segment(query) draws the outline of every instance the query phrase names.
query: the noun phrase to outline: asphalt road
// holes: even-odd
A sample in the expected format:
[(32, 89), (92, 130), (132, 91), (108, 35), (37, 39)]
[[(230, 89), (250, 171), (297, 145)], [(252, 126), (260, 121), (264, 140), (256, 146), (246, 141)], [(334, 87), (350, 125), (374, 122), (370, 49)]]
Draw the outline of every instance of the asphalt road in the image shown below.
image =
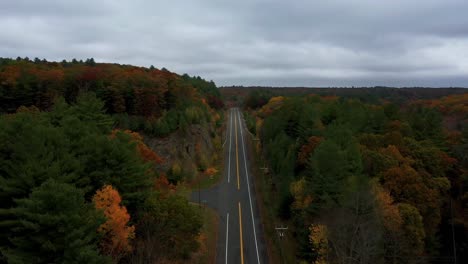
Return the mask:
[(248, 152), (245, 143), (249, 135), (239, 109), (232, 107), (229, 111), (226, 142), (224, 144), (225, 165), (222, 178), (219, 184), (210, 189), (192, 192), (192, 200), (198, 202), (199, 198), (202, 203), (216, 210), (220, 216), (217, 246), (216, 263), (246, 263), (251, 264), (268, 263), (262, 228), (260, 218), (258, 211), (253, 180), (249, 170), (249, 158), (252, 154)]

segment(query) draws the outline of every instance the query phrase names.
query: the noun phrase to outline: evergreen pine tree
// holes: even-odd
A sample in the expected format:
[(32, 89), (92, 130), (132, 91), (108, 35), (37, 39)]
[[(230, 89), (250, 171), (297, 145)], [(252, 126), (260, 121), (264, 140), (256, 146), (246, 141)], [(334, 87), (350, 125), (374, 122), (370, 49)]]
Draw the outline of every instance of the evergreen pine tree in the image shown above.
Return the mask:
[(8, 263), (109, 263), (108, 259), (100, 255), (97, 249), (97, 229), (104, 219), (90, 204), (85, 203), (82, 192), (71, 185), (57, 182), (51, 179), (34, 189), (28, 198), (16, 200), (18, 206), (12, 209), (20, 220), (20, 225), (14, 229), (15, 234), (9, 238), (13, 246), (1, 250)]

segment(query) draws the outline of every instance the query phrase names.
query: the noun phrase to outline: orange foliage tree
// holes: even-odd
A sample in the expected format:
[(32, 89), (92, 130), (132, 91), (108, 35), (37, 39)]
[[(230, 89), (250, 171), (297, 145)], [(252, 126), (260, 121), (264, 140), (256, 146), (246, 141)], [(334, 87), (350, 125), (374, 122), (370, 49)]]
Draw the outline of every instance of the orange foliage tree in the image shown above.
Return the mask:
[(122, 131), (117, 129), (112, 131), (111, 137), (115, 137), (116, 133), (121, 132), (122, 132), (131, 136), (132, 140), (132, 141), (137, 143), (137, 149), (142, 159), (147, 162), (153, 162), (156, 164), (161, 164), (163, 161), (163, 159), (144, 143), (143, 140), (142, 136), (138, 133), (130, 130), (124, 130)]
[(115, 259), (119, 259), (124, 255), (132, 250), (130, 243), (130, 240), (135, 237), (135, 226), (128, 226), (128, 224), (130, 217), (125, 206), (120, 206), (121, 198), (117, 190), (115, 190), (111, 185), (107, 185), (97, 191), (93, 198), (93, 201), (97, 209), (102, 210), (107, 220), (98, 228), (98, 232), (102, 234), (103, 236), (101, 243), (101, 247), (104, 254), (111, 256)]
[(211, 177), (213, 177), (218, 171), (217, 169), (213, 167), (210, 167), (205, 170), (205, 174)]
[(172, 184), (171, 184), (164, 173), (161, 173), (155, 180), (155, 186), (154, 184), (155, 190), (157, 190), (162, 196), (166, 196), (170, 194), (175, 192), (176, 188), (177, 187)]
[(398, 205), (394, 203), (394, 201), (389, 192), (377, 184), (373, 186), (373, 192), (375, 196), (380, 217), (385, 229), (391, 232), (398, 232), (400, 229), (402, 224), (402, 220), (399, 212)]

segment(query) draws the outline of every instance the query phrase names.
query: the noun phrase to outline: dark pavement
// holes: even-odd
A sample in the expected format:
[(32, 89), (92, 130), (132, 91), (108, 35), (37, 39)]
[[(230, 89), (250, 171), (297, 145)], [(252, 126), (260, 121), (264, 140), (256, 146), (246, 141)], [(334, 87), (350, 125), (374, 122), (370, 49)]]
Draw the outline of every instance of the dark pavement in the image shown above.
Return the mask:
[[(200, 192), (200, 199), (202, 203), (216, 210), (220, 217), (217, 246), (216, 263), (268, 263), (264, 239), (260, 218), (258, 211), (253, 180), (249, 170), (249, 158), (252, 154), (246, 149), (245, 142), (249, 136), (246, 127), (238, 108), (233, 108), (229, 110), (229, 114), (226, 134), (227, 138), (224, 146), (225, 164), (223, 173), (223, 177), (215, 187)], [(192, 193), (192, 201), (199, 201), (199, 194), (197, 190)]]

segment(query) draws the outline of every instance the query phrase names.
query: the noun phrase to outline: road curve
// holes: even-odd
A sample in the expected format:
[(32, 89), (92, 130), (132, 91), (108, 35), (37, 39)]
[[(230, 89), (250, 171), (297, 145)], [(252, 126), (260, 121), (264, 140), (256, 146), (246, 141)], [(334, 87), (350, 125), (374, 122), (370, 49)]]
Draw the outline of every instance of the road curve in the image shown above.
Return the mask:
[(225, 160), (224, 164), (223, 177), (218, 185), (210, 189), (192, 192), (192, 201), (198, 201), (200, 197), (201, 202), (216, 210), (220, 216), (217, 246), (216, 263), (238, 263), (259, 264), (268, 263), (267, 255), (264, 240), (263, 230), (257, 206), (254, 184), (249, 168), (249, 161), (252, 154), (248, 152), (246, 147), (247, 133), (245, 123), (238, 108), (230, 108), (227, 120), (227, 137), (224, 147), (224, 154)]

